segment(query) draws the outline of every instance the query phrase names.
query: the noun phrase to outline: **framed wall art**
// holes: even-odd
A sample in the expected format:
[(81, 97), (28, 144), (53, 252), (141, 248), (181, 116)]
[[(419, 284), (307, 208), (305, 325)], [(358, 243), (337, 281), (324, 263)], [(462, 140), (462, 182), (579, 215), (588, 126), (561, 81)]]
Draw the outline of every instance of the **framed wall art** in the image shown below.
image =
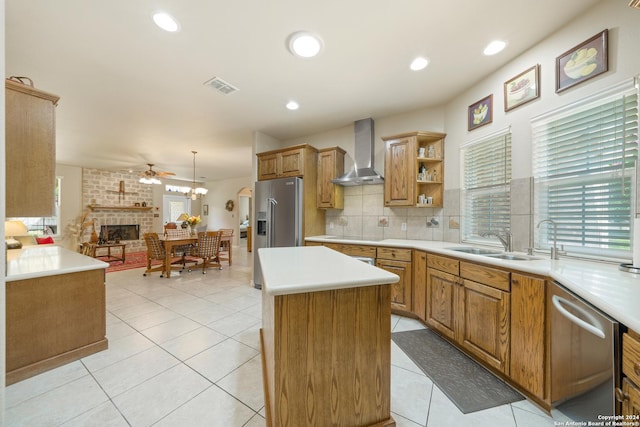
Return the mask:
[(209, 214), (209, 206), (208, 204), (204, 204), (203, 207), (203, 216), (208, 216)]
[(540, 77), (540, 65), (538, 64), (526, 70), (504, 83), (504, 108), (505, 112), (534, 100), (540, 97), (540, 86), (539, 81)]
[(608, 30), (606, 29), (578, 45), (572, 48), (556, 58), (556, 93), (560, 92), (581, 83), (607, 71), (608, 71)]
[(493, 94), (492, 94), (476, 102), (468, 107), (468, 130), (470, 131), (490, 123), (492, 122), (493, 110)]

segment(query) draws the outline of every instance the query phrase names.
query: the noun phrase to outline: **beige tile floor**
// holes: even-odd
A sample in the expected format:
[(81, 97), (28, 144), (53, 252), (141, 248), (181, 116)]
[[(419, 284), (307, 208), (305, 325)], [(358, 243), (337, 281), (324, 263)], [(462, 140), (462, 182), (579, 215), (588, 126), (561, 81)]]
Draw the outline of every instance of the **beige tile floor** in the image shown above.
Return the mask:
[[(220, 271), (212, 269), (205, 276), (198, 270), (163, 279), (156, 273), (144, 278), (140, 269), (107, 274), (107, 330), (109, 349), (7, 387), (5, 415), (7, 426), (67, 426), (195, 426), (265, 426), (259, 350), (259, 331), (261, 320), (261, 292), (249, 286), (252, 275), (252, 255), (242, 248), (234, 249), (234, 264)], [(434, 426), (475, 426), (527, 427), (554, 426), (554, 421), (533, 405), (525, 401), (464, 415), (446, 397), (396, 345), (392, 343), (392, 412), (399, 427)], [(422, 328), (420, 323), (411, 319), (392, 316), (392, 331)]]

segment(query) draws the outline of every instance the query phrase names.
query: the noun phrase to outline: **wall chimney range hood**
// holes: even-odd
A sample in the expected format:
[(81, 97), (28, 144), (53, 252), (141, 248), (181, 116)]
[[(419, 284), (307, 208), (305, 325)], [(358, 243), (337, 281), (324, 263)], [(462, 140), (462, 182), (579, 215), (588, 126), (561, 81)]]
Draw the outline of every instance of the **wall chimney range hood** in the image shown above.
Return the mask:
[(332, 180), (332, 183), (344, 186), (355, 186), (369, 184), (380, 184), (384, 182), (384, 178), (373, 169), (374, 163), (374, 124), (371, 118), (355, 121), (354, 126), (355, 132), (354, 167), (351, 171), (338, 178)]

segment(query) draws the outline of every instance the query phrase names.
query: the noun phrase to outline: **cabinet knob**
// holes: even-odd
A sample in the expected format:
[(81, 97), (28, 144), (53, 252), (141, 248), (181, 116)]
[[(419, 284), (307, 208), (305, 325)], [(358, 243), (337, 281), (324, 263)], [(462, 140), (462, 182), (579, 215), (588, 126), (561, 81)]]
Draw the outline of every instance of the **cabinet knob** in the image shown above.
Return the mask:
[(618, 388), (616, 388), (615, 391), (615, 397), (618, 402), (622, 403), (627, 400), (629, 400), (629, 395), (628, 393), (624, 393), (622, 389)]
[(512, 279), (512, 284), (519, 284), (519, 280), (517, 279)]
[(640, 376), (640, 363), (635, 363), (634, 366), (634, 371), (636, 375)]

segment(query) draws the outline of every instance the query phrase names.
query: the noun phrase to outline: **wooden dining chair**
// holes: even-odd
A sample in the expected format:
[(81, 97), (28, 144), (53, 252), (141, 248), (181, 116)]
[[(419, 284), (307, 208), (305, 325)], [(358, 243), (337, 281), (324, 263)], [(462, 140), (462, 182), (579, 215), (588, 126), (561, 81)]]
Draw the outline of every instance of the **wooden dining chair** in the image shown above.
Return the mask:
[[(143, 275), (144, 276), (152, 272), (159, 271), (161, 272), (160, 277), (164, 277), (164, 273), (169, 269), (182, 270), (184, 267), (174, 264), (181, 264), (182, 260), (182, 257), (171, 256), (169, 265), (166, 265), (166, 252), (164, 246), (160, 240), (157, 233), (153, 232), (154, 233), (145, 233), (143, 235), (147, 248), (147, 268)], [(152, 261), (161, 261), (160, 265), (152, 267)]]
[(95, 257), (96, 249), (96, 243), (84, 242), (82, 243), (81, 252), (84, 256), (85, 255), (96, 258)]
[[(198, 259), (191, 256), (195, 244), (186, 244), (184, 245), (174, 246), (172, 255), (177, 257), (181, 257), (181, 261), (183, 268), (186, 268), (186, 264), (189, 263), (197, 264)], [(170, 239), (173, 238), (177, 239), (182, 238), (190, 238), (191, 235), (187, 229), (178, 228), (180, 229), (165, 229), (166, 237)]]
[(210, 231), (208, 232), (202, 232), (198, 234), (198, 240), (195, 251), (191, 256), (202, 260), (202, 273), (206, 275), (206, 269), (210, 267), (217, 267), (220, 271), (222, 267), (219, 256), (221, 237), (221, 231)]
[(224, 261), (228, 261), (228, 265), (231, 266), (232, 264), (232, 250), (234, 229), (221, 229), (219, 231), (223, 234), (221, 235), (220, 254), (220, 258), (221, 262)]

